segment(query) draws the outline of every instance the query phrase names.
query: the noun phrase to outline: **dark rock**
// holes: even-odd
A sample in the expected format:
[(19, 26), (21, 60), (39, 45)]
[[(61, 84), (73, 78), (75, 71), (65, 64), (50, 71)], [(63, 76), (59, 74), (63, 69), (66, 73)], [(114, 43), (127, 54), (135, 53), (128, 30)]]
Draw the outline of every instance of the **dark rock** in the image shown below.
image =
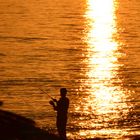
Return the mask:
[(10, 112), (2, 110), (0, 110), (0, 140), (57, 140), (59, 139), (58, 136), (54, 135), (55, 134), (50, 134), (50, 133), (35, 126), (35, 122), (32, 120), (28, 118), (26, 118), (20, 115)]

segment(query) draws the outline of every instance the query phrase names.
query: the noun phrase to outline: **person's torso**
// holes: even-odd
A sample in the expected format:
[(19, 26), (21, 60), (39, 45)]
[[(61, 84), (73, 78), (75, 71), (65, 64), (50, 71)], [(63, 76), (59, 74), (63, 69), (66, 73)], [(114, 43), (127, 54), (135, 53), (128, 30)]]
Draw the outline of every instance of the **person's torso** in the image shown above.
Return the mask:
[(67, 115), (69, 104), (69, 99), (67, 98), (60, 98), (60, 99), (57, 104), (57, 109), (58, 115), (64, 116), (68, 116)]

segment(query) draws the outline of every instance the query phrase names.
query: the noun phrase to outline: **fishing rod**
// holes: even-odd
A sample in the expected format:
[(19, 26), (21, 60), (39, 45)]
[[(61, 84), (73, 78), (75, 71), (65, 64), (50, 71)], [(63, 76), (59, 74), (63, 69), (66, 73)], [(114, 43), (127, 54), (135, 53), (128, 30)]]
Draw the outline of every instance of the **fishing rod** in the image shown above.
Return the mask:
[(43, 92), (41, 93), (47, 94), (47, 96), (53, 100), (56, 100), (54, 98), (50, 96), (50, 95), (40, 88), (39, 89)]

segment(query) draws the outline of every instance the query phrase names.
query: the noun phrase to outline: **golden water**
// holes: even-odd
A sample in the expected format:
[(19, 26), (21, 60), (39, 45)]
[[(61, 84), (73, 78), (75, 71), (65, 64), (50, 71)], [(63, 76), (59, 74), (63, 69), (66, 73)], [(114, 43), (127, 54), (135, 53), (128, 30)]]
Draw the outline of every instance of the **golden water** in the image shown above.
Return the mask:
[(63, 0), (49, 0), (45, 1), (41, 0), (19, 1), (13, 0), (6, 2), (2, 0), (0, 7), (0, 63), (0, 100), (4, 101), (3, 109), (9, 110), (18, 113), (35, 120), (38, 126), (42, 127), (55, 129), (55, 113), (48, 103), (50, 99), (46, 94), (42, 94), (39, 88), (41, 88), (54, 97), (59, 99), (59, 87), (67, 87), (69, 92), (68, 96), (70, 100), (69, 118), (67, 128), (67, 135), (69, 139), (82, 139), (98, 137), (117, 139), (123, 139), (128, 136), (137, 135), (140, 133), (139, 126), (140, 128), (140, 108), (140, 59), (139, 55), (140, 49), (139, 45), (140, 43), (140, 10), (139, 8), (140, 2), (136, 0), (103, 0), (78, 0), (74, 1), (70, 0), (65, 1)]

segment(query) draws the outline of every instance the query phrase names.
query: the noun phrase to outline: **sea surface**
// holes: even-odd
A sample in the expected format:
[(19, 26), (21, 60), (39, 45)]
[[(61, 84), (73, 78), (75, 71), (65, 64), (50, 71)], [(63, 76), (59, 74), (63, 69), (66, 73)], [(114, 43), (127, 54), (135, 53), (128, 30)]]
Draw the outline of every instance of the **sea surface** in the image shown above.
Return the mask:
[(70, 105), (68, 114), (67, 133), (68, 139), (75, 139), (102, 138), (123, 140), (125, 139), (130, 140), (140, 134), (140, 0), (25, 0), (21, 1), (17, 0), (0, 0), (0, 100), (4, 102), (4, 105), (0, 107), (2, 109), (11, 111), (17, 113), (34, 120), (39, 127), (56, 132), (56, 113), (49, 104), (50, 96), (59, 100), (59, 89), (65, 86), (68, 90), (68, 97), (70, 100)]

